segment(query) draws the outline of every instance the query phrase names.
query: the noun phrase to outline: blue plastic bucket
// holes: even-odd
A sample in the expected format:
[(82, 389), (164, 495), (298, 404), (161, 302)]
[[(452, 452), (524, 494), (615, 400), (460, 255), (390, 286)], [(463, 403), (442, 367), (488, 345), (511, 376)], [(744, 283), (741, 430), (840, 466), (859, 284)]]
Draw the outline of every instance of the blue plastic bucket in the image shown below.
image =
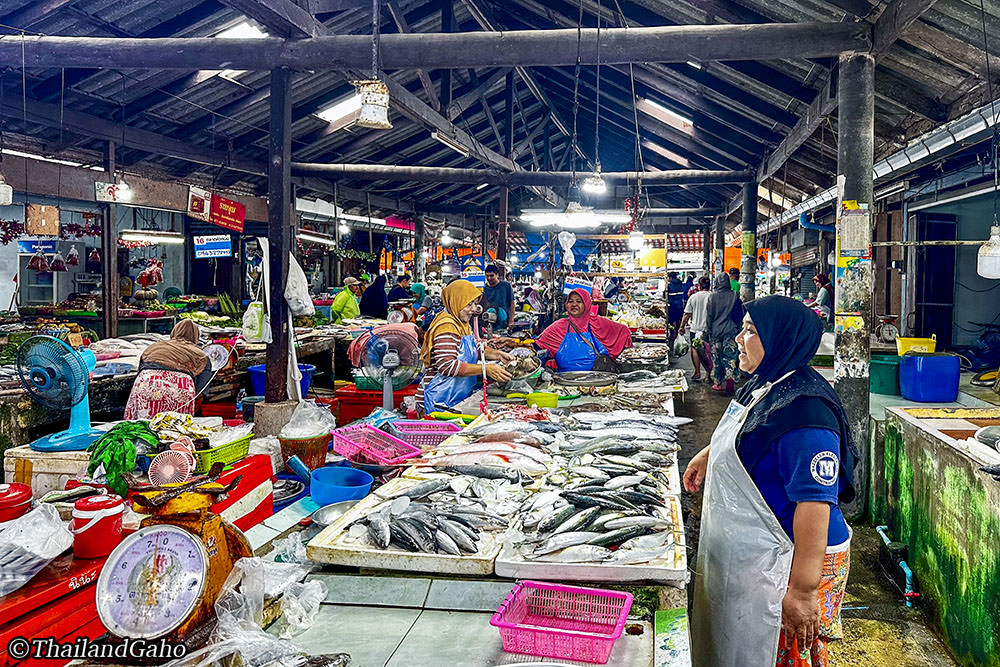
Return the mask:
[(360, 499), (367, 495), (374, 480), (373, 476), (363, 471), (352, 468), (337, 466), (327, 466), (313, 471), (311, 475), (310, 491), (314, 502), (321, 507), (336, 502)]
[(906, 353), (900, 358), (899, 375), (901, 395), (908, 400), (927, 403), (948, 403), (955, 402), (959, 393), (960, 371), (960, 358), (953, 354), (931, 353)]
[[(250, 366), (248, 369), (253, 390), (255, 395), (260, 396), (265, 395), (266, 377), (266, 365), (262, 364), (260, 365)], [(303, 374), (300, 384), (302, 397), (306, 396), (311, 385), (313, 375), (316, 369), (315, 366), (307, 364), (298, 364), (299, 371)]]

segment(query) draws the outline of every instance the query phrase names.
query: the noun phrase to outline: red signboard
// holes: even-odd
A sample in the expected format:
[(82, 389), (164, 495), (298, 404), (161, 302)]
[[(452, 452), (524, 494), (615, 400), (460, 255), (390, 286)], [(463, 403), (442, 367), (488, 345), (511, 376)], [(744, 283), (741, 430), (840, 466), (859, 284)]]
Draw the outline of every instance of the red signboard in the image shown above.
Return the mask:
[(214, 224), (229, 230), (243, 233), (244, 228), (245, 208), (243, 204), (230, 200), (224, 198), (214, 193), (211, 198), (211, 208), (209, 221)]

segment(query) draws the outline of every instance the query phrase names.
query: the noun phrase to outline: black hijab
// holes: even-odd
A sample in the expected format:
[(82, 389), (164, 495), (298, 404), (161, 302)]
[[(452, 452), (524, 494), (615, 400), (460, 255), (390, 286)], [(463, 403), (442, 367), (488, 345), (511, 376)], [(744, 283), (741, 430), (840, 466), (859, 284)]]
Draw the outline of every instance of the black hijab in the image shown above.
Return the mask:
[(823, 321), (810, 309), (796, 300), (782, 296), (767, 296), (746, 304), (747, 311), (757, 331), (765, 352), (764, 358), (752, 377), (737, 393), (736, 400), (744, 406), (750, 402), (752, 392), (770, 382), (775, 382), (788, 373), (792, 375), (773, 387), (766, 397), (752, 409), (739, 437), (738, 451), (747, 469), (751, 470), (784, 434), (800, 428), (829, 428), (840, 435), (840, 501), (850, 503), (855, 497), (853, 474), (857, 451), (851, 436), (847, 418), (839, 397), (827, 381), (809, 365), (819, 346), (823, 332)]
[(388, 312), (388, 299), (385, 291), (386, 279), (386, 275), (379, 275), (369, 287), (364, 292), (360, 300), (359, 309), (361, 315), (378, 319), (386, 319)]

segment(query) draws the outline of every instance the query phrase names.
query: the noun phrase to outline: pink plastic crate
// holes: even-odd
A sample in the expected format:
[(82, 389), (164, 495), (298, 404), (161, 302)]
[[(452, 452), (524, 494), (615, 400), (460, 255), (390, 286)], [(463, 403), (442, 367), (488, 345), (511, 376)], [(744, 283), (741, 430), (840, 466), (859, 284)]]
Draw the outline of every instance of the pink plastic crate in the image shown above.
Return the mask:
[(334, 451), (354, 462), (376, 465), (397, 465), (408, 459), (421, 454), (421, 449), (364, 423), (363, 425), (345, 427), (332, 432)]
[(461, 427), (453, 423), (429, 420), (398, 420), (391, 424), (401, 439), (414, 446), (430, 448), (436, 446), (455, 433), (460, 431)]
[(499, 629), (504, 650), (508, 652), (604, 664), (608, 661), (615, 642), (622, 634), (633, 600), (632, 593), (568, 586), (526, 580), (517, 583), (489, 622)]

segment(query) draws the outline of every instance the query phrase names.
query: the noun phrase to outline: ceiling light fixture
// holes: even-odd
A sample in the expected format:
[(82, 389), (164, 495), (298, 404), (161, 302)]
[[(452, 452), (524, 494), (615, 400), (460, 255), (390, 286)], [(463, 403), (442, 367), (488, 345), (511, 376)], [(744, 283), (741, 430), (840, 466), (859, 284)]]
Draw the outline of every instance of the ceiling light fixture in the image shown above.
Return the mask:
[(338, 227), (338, 230), (341, 235), (348, 235), (351, 231), (351, 227), (344, 222), (341, 222)]
[(628, 243), (629, 250), (637, 251), (642, 249), (644, 245), (644, 234), (640, 231), (634, 231), (629, 234)]
[(436, 131), (431, 133), (432, 138), (466, 157), (471, 157), (471, 151), (461, 144), (455, 139), (446, 134)]
[(582, 187), (583, 190), (591, 194), (604, 194), (608, 188), (605, 181), (601, 175), (601, 166), (599, 160), (596, 164), (596, 168), (595, 172), (584, 180)]
[(475, 188), (477, 192), (478, 191), (481, 190), (487, 187), (488, 187), (489, 184), (487, 183), (482, 183)]
[(553, 225), (566, 229), (576, 229), (591, 228), (606, 224), (626, 224), (630, 219), (630, 215), (615, 211), (598, 211), (590, 207), (585, 207), (576, 201), (570, 201), (565, 210), (560, 211), (548, 209), (526, 209), (520, 214), (520, 219), (534, 227), (544, 227)]
[(155, 230), (135, 229), (122, 230), (120, 237), (123, 241), (139, 242), (143, 242), (155, 244), (183, 244), (186, 240), (183, 234), (176, 232)]
[(312, 230), (301, 230), (297, 233), (297, 237), (300, 241), (336, 247), (338, 244), (336, 239), (326, 234)]

